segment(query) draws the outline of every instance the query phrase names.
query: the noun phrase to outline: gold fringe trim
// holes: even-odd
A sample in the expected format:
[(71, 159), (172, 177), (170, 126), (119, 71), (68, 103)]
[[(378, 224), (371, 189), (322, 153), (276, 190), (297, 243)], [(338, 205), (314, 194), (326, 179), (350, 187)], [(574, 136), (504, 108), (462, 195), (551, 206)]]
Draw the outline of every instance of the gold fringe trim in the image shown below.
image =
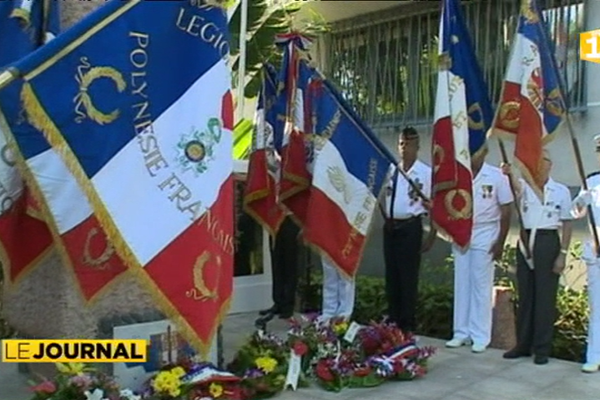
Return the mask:
[(177, 325), (179, 331), (188, 342), (192, 346), (204, 357), (209, 354), (214, 335), (230, 307), (231, 295), (224, 301), (218, 314), (208, 340), (202, 340), (188, 322), (149, 276), (120, 233), (110, 214), (66, 141), (41, 104), (30, 83), (26, 81), (23, 86), (21, 96), (29, 123), (42, 132), (55, 151), (60, 155), (86, 195), (99, 222), (118, 254), (130, 270), (149, 292), (159, 306), (170, 320)]
[(41, 219), (46, 222), (54, 241), (54, 247), (59, 255), (63, 265), (67, 270), (72, 279), (83, 302), (87, 306), (91, 306), (95, 304), (110, 287), (123, 279), (126, 276), (127, 270), (116, 276), (87, 300), (80, 285), (78, 279), (71, 257), (59, 232), (57, 223), (52, 213), (41, 188), (37, 180), (27, 165), (26, 161), (19, 149), (11, 129), (6, 122), (4, 115), (0, 111), (0, 124), (3, 130), (8, 133), (7, 138), (8, 142), (15, 150), (16, 165), (32, 194), (39, 204), (42, 217)]
[(10, 273), (11, 265), (11, 261), (2, 242), (0, 240), (0, 261), (4, 274), (4, 288), (9, 291), (14, 290), (23, 279), (33, 270), (38, 267), (48, 259), (54, 247), (52, 244), (37, 257), (24, 267), (20, 274), (12, 282)]
[(15, 8), (11, 13), (9, 18), (16, 18), (22, 20), (23, 24), (26, 29), (30, 27), (31, 25), (30, 15), (30, 11), (27, 10), (22, 8)]

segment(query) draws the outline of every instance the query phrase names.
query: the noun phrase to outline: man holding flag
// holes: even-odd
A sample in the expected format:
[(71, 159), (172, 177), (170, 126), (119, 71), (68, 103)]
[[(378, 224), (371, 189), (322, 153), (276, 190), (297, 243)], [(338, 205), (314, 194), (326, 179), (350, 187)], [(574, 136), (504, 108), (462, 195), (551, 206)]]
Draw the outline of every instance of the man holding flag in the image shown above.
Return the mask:
[(519, 311), (517, 317), (517, 346), (504, 354), (504, 358), (511, 359), (535, 354), (534, 363), (547, 364), (550, 355), (556, 311), (555, 306), (559, 277), (563, 270), (571, 238), (570, 194), (567, 187), (552, 180), (549, 176), (552, 162), (543, 146), (554, 138), (565, 118), (567, 110), (560, 86), (560, 79), (542, 16), (535, 0), (522, 0), (520, 13), (511, 55), (507, 69), (502, 94), (491, 132), (515, 139), (515, 162), (521, 169), (523, 180), (517, 180), (512, 174), (508, 163), (503, 166), (505, 173), (510, 176), (517, 197), (525, 234), (520, 241), (517, 256), (517, 275), (519, 299)]
[(434, 220), (438, 227), (453, 239), (453, 251), (455, 267), (454, 286), (454, 309), (453, 338), (446, 343), (446, 347), (458, 347), (472, 342), (472, 352), (479, 353), (484, 352), (491, 340), (493, 282), (494, 270), (493, 260), (501, 256), (509, 225), (512, 197), (507, 180), (499, 170), (484, 162), (487, 151), (485, 135), (492, 117), (491, 107), (458, 0), (444, 0), (440, 25), (440, 70), (438, 74), (438, 81), (433, 142), (434, 173), (433, 178), (434, 199), (432, 212)]
[[(207, 354), (218, 325), (227, 312), (233, 284), (234, 225), (233, 216), (232, 137), (233, 121), (230, 71), (226, 63), (229, 53), (227, 22), (224, 10), (212, 3), (199, 7), (191, 2), (152, 2), (133, 0), (109, 2), (43, 48), (14, 64), (11, 70), (0, 75), (0, 82), (10, 82), (9, 88), (19, 85), (27, 123), (10, 125), (28, 172), (40, 171), (39, 165), (57, 169), (62, 166), (44, 155), (49, 148), (35, 139), (42, 132), (79, 184), (116, 252), (154, 296), (165, 314), (177, 324), (178, 330), (199, 353)], [(54, 214), (68, 221), (71, 210), (54, 208)], [(47, 204), (53, 204), (51, 196), (58, 188), (50, 187), (43, 193)], [(173, 75), (172, 65), (186, 65)]]

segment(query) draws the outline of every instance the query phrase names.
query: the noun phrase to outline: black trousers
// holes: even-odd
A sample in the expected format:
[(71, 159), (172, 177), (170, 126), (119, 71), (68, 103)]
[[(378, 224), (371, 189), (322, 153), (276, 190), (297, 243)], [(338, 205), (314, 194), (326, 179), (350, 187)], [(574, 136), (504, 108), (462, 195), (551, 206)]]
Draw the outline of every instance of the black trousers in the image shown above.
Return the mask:
[(517, 253), (517, 281), (518, 291), (517, 334), (517, 348), (521, 351), (527, 352), (532, 350), (536, 355), (550, 356), (553, 336), (553, 328), (556, 317), (556, 300), (559, 280), (559, 276), (552, 271), (554, 263), (560, 252), (560, 240), (557, 230), (543, 230), (537, 232), (533, 251), (534, 269), (530, 269), (526, 262), (524, 257), (520, 250)]
[(389, 319), (397, 324), (400, 329), (413, 332), (416, 328), (416, 311), (418, 292), (419, 274), (421, 259), (421, 250), (423, 235), (422, 219), (418, 217), (402, 221), (394, 220), (386, 220), (384, 227), (384, 248), (386, 291)]
[(297, 225), (288, 217), (283, 222), (276, 236), (275, 241), (271, 240), (272, 277), (273, 281), (272, 290), (272, 296), (274, 305), (281, 313), (293, 312), (294, 308), (298, 281), (298, 268), (299, 248), (300, 244), (298, 239), (299, 229)]

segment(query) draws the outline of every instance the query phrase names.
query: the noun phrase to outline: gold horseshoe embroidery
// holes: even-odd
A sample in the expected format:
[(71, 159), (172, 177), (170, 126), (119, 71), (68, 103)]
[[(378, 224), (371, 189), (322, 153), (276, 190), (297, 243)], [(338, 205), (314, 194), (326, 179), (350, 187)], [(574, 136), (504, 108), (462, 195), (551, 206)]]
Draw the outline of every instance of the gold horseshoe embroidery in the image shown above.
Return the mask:
[(80, 123), (87, 117), (94, 121), (100, 125), (104, 125), (112, 122), (118, 118), (120, 114), (120, 110), (114, 110), (107, 114), (97, 109), (94, 105), (88, 90), (94, 81), (101, 78), (109, 78), (115, 83), (119, 93), (123, 92), (127, 86), (122, 74), (112, 67), (91, 67), (87, 57), (80, 58), (81, 64), (77, 69), (77, 74), (75, 78), (79, 85), (79, 91), (73, 100), (75, 102), (76, 122)]
[(437, 173), (441, 166), (445, 158), (445, 153), (443, 148), (439, 145), (438, 144), (434, 144), (432, 155), (432, 158), (434, 166), (434, 173)]
[(204, 301), (211, 300), (215, 301), (219, 298), (218, 293), (219, 288), (222, 262), (220, 257), (216, 255), (216, 263), (218, 268), (217, 275), (217, 281), (212, 290), (207, 287), (204, 277), (204, 269), (208, 262), (212, 257), (211, 253), (205, 250), (197, 259), (193, 268), (193, 275), (194, 287), (186, 292), (186, 297), (191, 298), (197, 301)]
[(106, 269), (111, 267), (108, 262), (115, 252), (114, 248), (104, 235), (106, 245), (103, 251), (98, 257), (94, 257), (91, 253), (91, 242), (94, 237), (100, 233), (98, 228), (92, 228), (88, 233), (84, 246), (83, 253), (83, 263), (93, 268), (100, 269)]
[[(449, 191), (446, 195), (444, 200), (446, 209), (452, 220), (467, 219), (471, 218), (472, 214), (472, 199), (470, 195), (466, 190), (462, 189), (454, 189)], [(459, 196), (462, 200), (463, 198), (465, 204), (461, 208), (456, 208), (454, 205), (455, 196)]]

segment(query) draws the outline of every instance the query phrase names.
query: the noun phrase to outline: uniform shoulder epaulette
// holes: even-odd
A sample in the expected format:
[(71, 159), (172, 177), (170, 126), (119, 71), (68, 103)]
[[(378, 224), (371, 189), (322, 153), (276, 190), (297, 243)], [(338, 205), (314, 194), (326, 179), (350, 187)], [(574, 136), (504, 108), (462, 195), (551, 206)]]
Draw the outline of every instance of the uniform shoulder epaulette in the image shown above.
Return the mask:
[(587, 179), (588, 179), (594, 176), (599, 175), (600, 175), (600, 171), (597, 171), (593, 172), (587, 175), (586, 178)]

